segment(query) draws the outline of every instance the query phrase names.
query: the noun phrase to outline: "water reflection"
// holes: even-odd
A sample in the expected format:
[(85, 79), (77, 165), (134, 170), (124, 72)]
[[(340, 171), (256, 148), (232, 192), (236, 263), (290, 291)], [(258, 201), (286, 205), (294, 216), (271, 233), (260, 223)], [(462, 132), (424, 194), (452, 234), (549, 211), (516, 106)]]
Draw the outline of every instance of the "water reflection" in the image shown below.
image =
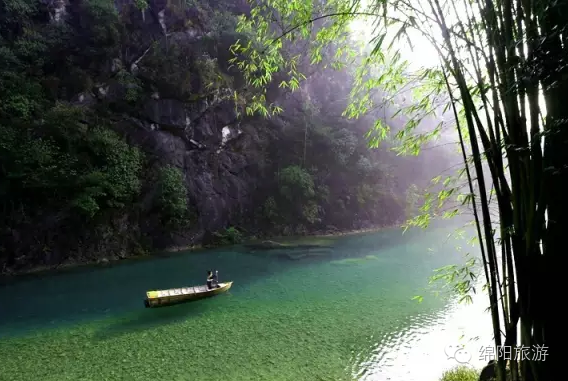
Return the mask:
[[(415, 381), (438, 381), (444, 371), (459, 365), (463, 365), (481, 368), (487, 363), (480, 355), (481, 349), (492, 345), (490, 314), (486, 312), (487, 298), (485, 294), (473, 295), (473, 303), (468, 305), (458, 303), (457, 299), (450, 302), (446, 308), (436, 313), (414, 315), (406, 327), (377, 339), (371, 348), (363, 349), (354, 359), (351, 373), (357, 381), (381, 381), (392, 380)], [(459, 347), (463, 348), (460, 354), (454, 355)]]

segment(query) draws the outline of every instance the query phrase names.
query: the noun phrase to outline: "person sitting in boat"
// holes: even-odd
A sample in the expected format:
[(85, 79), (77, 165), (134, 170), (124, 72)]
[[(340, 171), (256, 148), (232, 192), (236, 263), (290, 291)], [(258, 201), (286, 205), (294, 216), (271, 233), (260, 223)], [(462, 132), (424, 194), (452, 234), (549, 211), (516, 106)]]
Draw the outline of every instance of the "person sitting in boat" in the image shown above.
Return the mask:
[(208, 289), (212, 289), (213, 287), (213, 274), (211, 270), (208, 270), (207, 277), (207, 287)]
[(219, 287), (218, 276), (218, 270), (215, 270), (215, 272), (213, 276), (213, 285), (215, 288), (219, 288), (220, 286)]

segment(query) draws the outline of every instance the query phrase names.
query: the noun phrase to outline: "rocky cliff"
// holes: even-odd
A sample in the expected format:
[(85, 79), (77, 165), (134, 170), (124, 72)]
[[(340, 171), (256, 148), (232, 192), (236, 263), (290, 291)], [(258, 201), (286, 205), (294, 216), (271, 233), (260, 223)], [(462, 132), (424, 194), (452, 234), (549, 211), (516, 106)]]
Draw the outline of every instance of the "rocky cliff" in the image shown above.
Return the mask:
[(397, 157), (384, 149), (369, 151), (364, 136), (370, 120), (348, 121), (341, 117), (349, 74), (322, 69), (310, 77), (299, 94), (286, 94), (273, 85), (269, 95), (286, 110), (283, 115), (273, 119), (237, 116), (234, 92), (245, 87), (239, 72), (228, 64), (231, 44), (241, 37), (235, 32), (236, 16), (249, 12), (245, 1), (139, 0), (68, 0), (6, 0), (0, 7), (2, 88), (0, 155), (2, 162), (2, 205), (0, 270), (20, 269), (34, 265), (122, 257), (147, 250), (204, 243), (229, 235), (229, 242), (237, 235), (303, 234), (316, 231), (347, 230), (395, 223), (405, 217), (411, 184), (426, 181), (441, 165)]

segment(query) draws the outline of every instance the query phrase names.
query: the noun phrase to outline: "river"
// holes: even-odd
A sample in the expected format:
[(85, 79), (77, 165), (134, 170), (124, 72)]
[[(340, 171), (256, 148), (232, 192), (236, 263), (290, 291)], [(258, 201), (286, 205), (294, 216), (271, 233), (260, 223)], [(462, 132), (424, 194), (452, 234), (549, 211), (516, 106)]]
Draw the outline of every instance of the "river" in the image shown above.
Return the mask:
[[(448, 347), (478, 336), (477, 341), (467, 343), (472, 365), (482, 366), (479, 349), (491, 342), (490, 316), (486, 311), (486, 295), (477, 294), (472, 305), (458, 304), (454, 295), (445, 292), (436, 297), (428, 287), (428, 280), (435, 268), (465, 262), (456, 246), (467, 247), (466, 241), (446, 238), (453, 228), (439, 227), (402, 233), (397, 229), (335, 238), (328, 255), (292, 260), (268, 253), (249, 253), (238, 247), (173, 255), (169, 257), (130, 261), (106, 267), (82, 268), (63, 273), (26, 277), (0, 286), (0, 380), (13, 381), (113, 380), (160, 381), (221, 379), (238, 381), (255, 380), (285, 381), (350, 380), (437, 381), (443, 371), (457, 365), (457, 360), (448, 357)], [(229, 292), (214, 298), (158, 309), (144, 309), (143, 298), (146, 290), (204, 283), (206, 269), (219, 269), (221, 281), (230, 280), (235, 282)], [(411, 298), (416, 295), (424, 295), (422, 304)]]

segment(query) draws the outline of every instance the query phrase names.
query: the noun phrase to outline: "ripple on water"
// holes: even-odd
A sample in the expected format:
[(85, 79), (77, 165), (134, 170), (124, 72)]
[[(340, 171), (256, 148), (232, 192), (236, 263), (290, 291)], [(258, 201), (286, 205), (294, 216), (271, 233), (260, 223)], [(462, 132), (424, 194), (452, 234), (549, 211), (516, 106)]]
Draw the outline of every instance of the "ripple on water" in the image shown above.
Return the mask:
[[(453, 359), (448, 357), (444, 351), (446, 346), (450, 344), (456, 345), (463, 333), (468, 333), (469, 341), (462, 342), (473, 356), (468, 365), (478, 367), (484, 366), (484, 362), (480, 359), (475, 357), (476, 351), (484, 344), (488, 345), (492, 342), (489, 331), (480, 327), (488, 328), (490, 324), (478, 325), (479, 321), (489, 322), (489, 317), (484, 311), (483, 305), (484, 299), (477, 296), (477, 303), (468, 306), (459, 304), (454, 301), (448, 304), (444, 310), (426, 314), (422, 313), (414, 316), (409, 319), (410, 324), (392, 333), (385, 334), (367, 352), (367, 356), (356, 365), (352, 373), (360, 381), (402, 380), (407, 381), (435, 381), (439, 379), (443, 371), (460, 364)], [(476, 345), (471, 342), (476, 335), (484, 338)]]

